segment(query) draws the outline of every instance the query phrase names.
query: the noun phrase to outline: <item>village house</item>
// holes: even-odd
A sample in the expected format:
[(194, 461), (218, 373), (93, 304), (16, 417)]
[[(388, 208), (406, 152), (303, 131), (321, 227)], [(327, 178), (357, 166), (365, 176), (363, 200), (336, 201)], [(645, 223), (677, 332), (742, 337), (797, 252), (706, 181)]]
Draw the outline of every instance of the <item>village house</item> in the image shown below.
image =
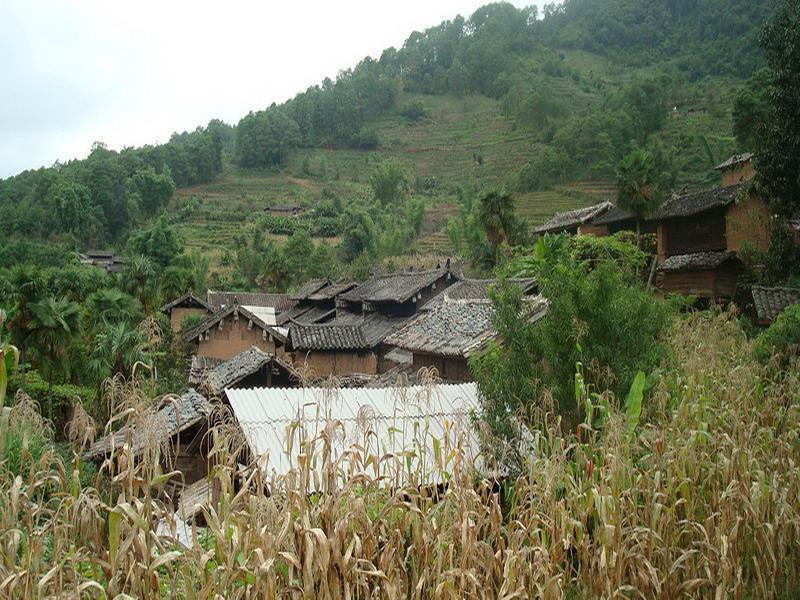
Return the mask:
[(336, 296), (353, 288), (358, 284), (354, 281), (345, 279), (334, 282), (328, 279), (315, 279), (306, 283), (290, 296), (291, 300), (296, 303), (292, 308), (280, 314), (277, 321), (278, 325), (284, 325), (292, 321), (304, 324), (320, 323), (332, 320), (336, 315)]
[(110, 273), (118, 273), (123, 272), (128, 261), (124, 256), (115, 255), (112, 251), (102, 250), (92, 250), (79, 254), (79, 259), (81, 264), (95, 266), (103, 269)]
[(142, 454), (169, 440), (170, 451), (160, 453), (165, 472), (180, 471), (186, 484), (192, 483), (206, 477), (208, 470), (207, 459), (209, 447), (206, 434), (208, 430), (208, 420), (213, 408), (206, 398), (194, 389), (189, 389), (178, 398), (165, 398), (158, 410), (146, 415), (138, 424), (127, 425), (115, 432), (104, 437), (92, 444), (84, 456), (88, 460), (99, 463), (109, 458), (121, 457), (124, 451), (126, 457), (122, 460), (138, 460)]
[(240, 306), (235, 303), (214, 313), (184, 334), (184, 341), (197, 344), (196, 355), (226, 361), (254, 346), (269, 354), (277, 355), (282, 353), (287, 330), (277, 327), (274, 310), (269, 307), (250, 307)]
[(411, 271), (375, 276), (363, 283), (337, 296), (336, 301), (337, 309), (359, 314), (378, 313), (388, 317), (411, 317), (432, 298), (440, 293), (457, 280), (448, 262), (445, 267), (423, 271)]
[(401, 317), (392, 318), (376, 313), (365, 315), (340, 311), (337, 317), (330, 322), (309, 324), (289, 323), (287, 348), (292, 354), (295, 367), (308, 372), (312, 377), (321, 378), (357, 374), (375, 375), (388, 368), (383, 358), (385, 351), (383, 342), (387, 335), (407, 320)]
[(160, 309), (161, 312), (169, 316), (171, 329), (175, 333), (181, 332), (185, 317), (205, 317), (213, 312), (211, 308), (204, 299), (200, 298), (193, 293), (192, 290), (182, 296), (164, 305)]
[(247, 350), (226, 361), (203, 356), (193, 356), (188, 384), (205, 392), (209, 398), (217, 399), (222, 397), (225, 389), (244, 387), (293, 387), (299, 383), (298, 373), (287, 360), (253, 346)]
[[(496, 280), (464, 280), (458, 282), (423, 308), (419, 314), (386, 338), (386, 343), (411, 353), (414, 370), (426, 367), (435, 368), (442, 379), (451, 382), (472, 381), (472, 375), (468, 365), (469, 358), (498, 335), (492, 323), (495, 311), (489, 295), (489, 288), (495, 284)], [(530, 323), (536, 321), (546, 313), (547, 304), (541, 296), (531, 297), (536, 289), (535, 280), (515, 280), (527, 297)]]
[(289, 294), (281, 293), (248, 292), (234, 291), (222, 291), (208, 290), (206, 294), (206, 302), (213, 312), (228, 308), (234, 304), (238, 304), (239, 306), (272, 308), (274, 313), (278, 314), (293, 307), (296, 302), (292, 299)]
[(768, 207), (756, 194), (747, 177), (752, 177), (752, 154), (746, 159), (734, 157), (719, 166), (725, 181), (738, 181), (729, 185), (704, 191), (674, 196), (661, 205), (649, 218), (657, 224), (659, 276), (659, 288), (666, 293), (677, 293), (715, 300), (728, 300), (734, 297), (741, 268), (740, 256), (750, 250), (767, 251), (769, 244), (772, 218)]
[(297, 205), (273, 205), (265, 208), (264, 211), (271, 216), (282, 217), (297, 217), (303, 214), (306, 210), (305, 208)]

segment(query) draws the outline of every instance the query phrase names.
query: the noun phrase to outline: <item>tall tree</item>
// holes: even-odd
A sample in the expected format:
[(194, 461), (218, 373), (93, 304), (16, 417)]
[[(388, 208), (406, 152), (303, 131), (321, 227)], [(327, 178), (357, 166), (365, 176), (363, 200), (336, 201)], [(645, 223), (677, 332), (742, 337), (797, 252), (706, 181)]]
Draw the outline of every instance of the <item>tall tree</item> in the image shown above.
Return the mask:
[(507, 193), (491, 192), (481, 198), (478, 209), (479, 219), (488, 240), (494, 250), (496, 263), (499, 249), (502, 244), (512, 242), (517, 232), (519, 225), (516, 215), (514, 197)]
[(658, 206), (659, 198), (656, 181), (657, 177), (655, 159), (648, 151), (637, 149), (624, 157), (617, 169), (616, 175), (617, 181), (617, 203), (619, 207), (633, 214), (636, 222), (636, 235), (637, 247), (640, 247), (641, 221), (646, 214)]
[(769, 98), (770, 110), (761, 137), (761, 144), (757, 151), (757, 166), (761, 182), (782, 214), (788, 217), (800, 209), (800, 0), (786, 0), (769, 24), (763, 30), (760, 41), (766, 55), (769, 67), (772, 72), (772, 90)]

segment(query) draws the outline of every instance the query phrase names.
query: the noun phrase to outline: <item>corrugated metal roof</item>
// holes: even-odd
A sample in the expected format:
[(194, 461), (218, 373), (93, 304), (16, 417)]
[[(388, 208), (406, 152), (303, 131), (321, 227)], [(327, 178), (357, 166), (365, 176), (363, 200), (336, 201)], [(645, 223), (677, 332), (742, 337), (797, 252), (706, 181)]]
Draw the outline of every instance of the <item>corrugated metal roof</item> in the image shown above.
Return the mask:
[[(462, 452), (458, 454), (478, 466), (480, 458), (478, 437), (471, 424), (472, 415), (479, 410), (479, 394), (475, 383), (449, 385), (372, 388), (298, 388), (228, 389), (226, 393), (234, 413), (252, 450), (267, 473), (281, 476), (298, 467), (299, 453), (316, 456), (323, 445), (318, 441), (317, 452), (309, 452), (305, 441), (314, 440), (325, 431), (332, 436), (333, 461), (337, 459), (354, 446), (360, 446), (369, 454), (382, 457), (388, 454), (413, 453), (398, 459), (395, 472), (387, 473), (390, 484), (395, 485), (412, 481), (430, 483), (442, 481), (443, 471), (452, 472), (454, 456), (451, 451), (457, 448)], [(345, 456), (340, 469), (360, 471), (366, 468), (361, 462), (349, 464)], [(314, 468), (318, 473), (322, 468), (320, 458)], [(406, 464), (410, 456), (411, 468)]]

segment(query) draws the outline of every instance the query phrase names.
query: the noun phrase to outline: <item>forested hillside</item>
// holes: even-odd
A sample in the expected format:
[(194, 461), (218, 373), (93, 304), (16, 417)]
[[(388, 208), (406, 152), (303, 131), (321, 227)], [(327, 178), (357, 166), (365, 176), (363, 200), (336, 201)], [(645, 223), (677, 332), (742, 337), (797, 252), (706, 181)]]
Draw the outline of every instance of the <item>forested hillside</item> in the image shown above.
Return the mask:
[[(714, 181), (713, 164), (741, 147), (734, 136), (731, 112), (740, 86), (764, 63), (756, 35), (777, 4), (776, 0), (738, 1), (661, 0), (656, 2), (568, 0), (541, 13), (499, 2), (410, 36), (400, 49), (390, 48), (283, 103), (251, 112), (233, 127), (216, 120), (192, 133), (175, 134), (168, 144), (113, 152), (99, 143), (88, 158), (24, 173), (0, 182), (0, 231), (5, 239), (0, 257), (37, 254), (18, 240), (38, 239), (80, 250), (105, 246), (125, 250), (129, 235), (151, 223), (164, 208), (186, 246), (211, 254), (216, 267), (237, 273), (235, 255), (255, 231), (281, 243), (298, 225), (260, 214), (273, 204), (293, 204), (322, 210), (299, 226), (313, 237), (331, 242), (330, 254), (346, 262), (366, 251), (373, 259), (418, 250), (437, 253), (458, 252), (471, 197), (496, 188), (514, 193), (522, 215), (537, 223), (556, 210), (583, 205), (607, 194), (616, 165), (631, 150), (642, 146), (655, 156), (663, 187), (702, 186)], [(377, 176), (387, 178), (393, 190), (383, 201), (376, 197)], [(358, 239), (343, 240), (340, 235), (352, 223), (361, 223)], [(421, 224), (407, 216), (424, 212)]]

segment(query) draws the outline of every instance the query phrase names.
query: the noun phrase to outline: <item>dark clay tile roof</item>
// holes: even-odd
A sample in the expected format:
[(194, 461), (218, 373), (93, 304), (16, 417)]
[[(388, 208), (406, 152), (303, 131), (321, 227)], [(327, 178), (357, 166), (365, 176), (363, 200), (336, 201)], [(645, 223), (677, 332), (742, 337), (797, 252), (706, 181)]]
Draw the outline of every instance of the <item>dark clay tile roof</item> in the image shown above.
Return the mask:
[(205, 300), (195, 295), (193, 291), (189, 291), (181, 296), (167, 303), (160, 308), (160, 312), (169, 313), (173, 308), (182, 307), (203, 308), (211, 312), (211, 308)]
[(655, 211), (650, 215), (649, 220), (657, 220), (690, 216), (710, 210), (727, 206), (736, 201), (740, 190), (749, 188), (749, 183), (741, 183), (725, 187), (719, 187), (704, 191), (674, 196), (665, 202)]
[[(211, 406), (204, 396), (193, 389), (189, 389), (178, 398), (164, 401), (159, 409), (153, 413), (153, 421), (152, 426), (158, 428), (167, 439), (207, 418), (211, 411)], [(90, 459), (98, 459), (104, 457), (114, 449), (121, 449), (130, 439), (132, 454), (137, 455), (142, 452), (147, 442), (145, 435), (137, 431), (135, 426), (125, 426), (120, 430), (97, 441), (90, 447), (85, 456)]]
[(249, 376), (253, 375), (263, 369), (274, 365), (292, 375), (296, 374), (295, 369), (286, 361), (270, 353), (265, 352), (257, 347), (253, 346), (247, 350), (226, 361), (220, 361), (216, 364), (205, 369), (199, 378), (199, 382), (209, 393), (211, 397), (220, 397), (226, 388), (233, 386)]
[(786, 308), (795, 304), (800, 304), (800, 289), (781, 287), (768, 287), (754, 286), (752, 289), (752, 295), (759, 322), (766, 324), (773, 322)]
[(441, 278), (452, 275), (447, 267), (428, 271), (412, 271), (379, 276), (374, 277), (359, 285), (350, 291), (340, 294), (339, 298), (351, 302), (393, 302), (402, 303), (407, 301), (424, 289), (432, 285)]
[(714, 252), (708, 251), (681, 255), (677, 255), (669, 257), (660, 265), (659, 270), (663, 272), (690, 272), (712, 270), (717, 268), (729, 261), (738, 261), (737, 255), (733, 252)]
[(335, 297), (356, 287), (358, 283), (354, 281), (339, 281), (326, 286), (308, 296), (309, 301), (322, 301), (335, 299)]
[(312, 294), (318, 291), (324, 287), (330, 285), (330, 279), (312, 279), (303, 284), (300, 288), (290, 295), (291, 299), (297, 301), (305, 300)]
[(207, 304), (215, 311), (224, 308), (228, 308), (234, 304), (250, 306), (270, 307), (274, 307), (277, 313), (286, 310), (294, 306), (295, 302), (288, 294), (276, 293), (245, 292), (231, 291), (218, 291), (208, 290), (206, 298)]
[(327, 323), (306, 325), (298, 323), (292, 323), (289, 327), (289, 337), (293, 350), (364, 350), (376, 347), (394, 330), (407, 320), (403, 318), (397, 319), (388, 318), (382, 315), (374, 313), (366, 316), (341, 311), (337, 318)]
[(304, 324), (310, 324), (322, 321), (330, 317), (335, 314), (335, 309), (333, 309), (307, 305), (303, 306), (298, 305), (287, 311), (282, 312), (277, 316), (276, 321), (277, 325), (284, 325), (292, 321)]
[(360, 327), (356, 325), (335, 325), (331, 324), (311, 325), (292, 324), (289, 328), (289, 336), (293, 350), (336, 350), (363, 349), (367, 348), (366, 339)]
[[(455, 357), (467, 357), (476, 349), (481, 347), (497, 335), (492, 322), (495, 312), (493, 304), (487, 299), (446, 299), (433, 308), (422, 312), (400, 329), (386, 338), (386, 343), (414, 352)], [(547, 302), (539, 296), (529, 302), (529, 321), (535, 321), (547, 311)]]
[(564, 231), (573, 228), (590, 221), (609, 210), (612, 206), (611, 202), (606, 201), (592, 206), (556, 214), (543, 224), (534, 229), (535, 233), (543, 233)]
[[(498, 279), (463, 279), (446, 288), (445, 291), (431, 299), (421, 310), (430, 310), (436, 307), (447, 299), (454, 300), (477, 299), (489, 299), (489, 289), (498, 283)], [(533, 291), (537, 288), (537, 283), (535, 279), (531, 278), (524, 279), (511, 279), (510, 282), (522, 288), (523, 293), (527, 294)]]
[(715, 167), (715, 170), (725, 170), (736, 166), (751, 160), (755, 155), (752, 153), (743, 153), (741, 154), (736, 154), (732, 156), (725, 161)]
[(633, 219), (635, 218), (631, 213), (616, 206), (612, 206), (607, 212), (595, 218), (590, 222), (594, 225), (604, 225), (621, 222)]

